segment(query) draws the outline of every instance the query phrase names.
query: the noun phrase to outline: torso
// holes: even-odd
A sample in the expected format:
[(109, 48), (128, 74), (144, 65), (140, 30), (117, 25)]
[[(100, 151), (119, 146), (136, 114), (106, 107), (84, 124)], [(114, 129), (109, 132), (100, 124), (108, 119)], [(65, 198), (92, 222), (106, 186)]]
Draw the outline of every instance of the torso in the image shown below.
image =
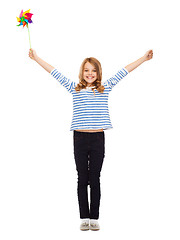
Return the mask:
[(85, 129), (78, 129), (75, 131), (86, 132), (102, 132), (104, 130), (102, 129), (87, 129), (89, 130)]

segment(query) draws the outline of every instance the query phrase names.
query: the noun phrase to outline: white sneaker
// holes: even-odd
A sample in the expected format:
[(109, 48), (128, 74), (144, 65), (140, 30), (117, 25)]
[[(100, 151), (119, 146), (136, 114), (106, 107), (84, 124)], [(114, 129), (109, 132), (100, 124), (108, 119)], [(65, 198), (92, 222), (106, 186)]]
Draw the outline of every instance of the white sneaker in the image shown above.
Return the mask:
[(94, 223), (90, 223), (90, 230), (95, 231), (96, 231), (100, 230), (100, 226), (99, 226), (98, 222)]
[(82, 224), (81, 222), (80, 229), (80, 230), (84, 231), (89, 230), (89, 224), (87, 222), (83, 222)]

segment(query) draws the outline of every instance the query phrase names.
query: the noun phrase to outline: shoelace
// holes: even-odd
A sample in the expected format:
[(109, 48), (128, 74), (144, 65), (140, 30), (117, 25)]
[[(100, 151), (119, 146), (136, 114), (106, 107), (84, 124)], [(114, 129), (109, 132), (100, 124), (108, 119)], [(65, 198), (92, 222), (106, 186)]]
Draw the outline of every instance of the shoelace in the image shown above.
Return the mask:
[(95, 223), (91, 223), (91, 226), (93, 227), (97, 227), (99, 226)]
[(89, 226), (89, 224), (85, 222), (86, 223), (82, 223), (82, 226)]

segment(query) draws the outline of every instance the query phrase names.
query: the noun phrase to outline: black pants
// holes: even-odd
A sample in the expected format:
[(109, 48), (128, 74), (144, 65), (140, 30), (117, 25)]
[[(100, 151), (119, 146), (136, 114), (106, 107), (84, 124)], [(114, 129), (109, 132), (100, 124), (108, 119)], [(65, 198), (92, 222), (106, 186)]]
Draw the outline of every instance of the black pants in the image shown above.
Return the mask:
[[(102, 166), (105, 153), (105, 139), (104, 132), (95, 132), (91, 133), (87, 132), (82, 132), (74, 131), (73, 137), (74, 143), (74, 154), (78, 179), (77, 192), (79, 205), (80, 217), (82, 220), (83, 218), (98, 219), (99, 217), (99, 211), (101, 194), (100, 187), (100, 174)], [(87, 188), (90, 184), (90, 207), (89, 209), (88, 194), (88, 190)]]

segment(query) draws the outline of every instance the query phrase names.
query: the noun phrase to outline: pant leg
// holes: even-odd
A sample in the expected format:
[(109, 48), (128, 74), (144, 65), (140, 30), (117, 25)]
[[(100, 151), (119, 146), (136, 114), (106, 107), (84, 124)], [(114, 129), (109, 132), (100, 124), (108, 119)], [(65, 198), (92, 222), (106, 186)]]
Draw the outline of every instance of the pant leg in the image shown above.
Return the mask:
[(89, 161), (88, 154), (87, 135), (82, 132), (80, 132), (74, 131), (74, 154), (76, 166), (78, 177), (77, 191), (79, 207), (80, 217), (81, 219), (90, 217), (89, 208), (88, 195), (88, 191), (87, 186), (88, 188), (89, 174), (89, 167), (88, 163)]
[(90, 206), (90, 218), (93, 219), (98, 219), (99, 217), (99, 211), (101, 195), (100, 184), (100, 174), (102, 167), (105, 154), (105, 139), (104, 132), (99, 132), (94, 134), (94, 137), (92, 134), (92, 140), (90, 152), (89, 169), (90, 192), (90, 201), (91, 199)]

